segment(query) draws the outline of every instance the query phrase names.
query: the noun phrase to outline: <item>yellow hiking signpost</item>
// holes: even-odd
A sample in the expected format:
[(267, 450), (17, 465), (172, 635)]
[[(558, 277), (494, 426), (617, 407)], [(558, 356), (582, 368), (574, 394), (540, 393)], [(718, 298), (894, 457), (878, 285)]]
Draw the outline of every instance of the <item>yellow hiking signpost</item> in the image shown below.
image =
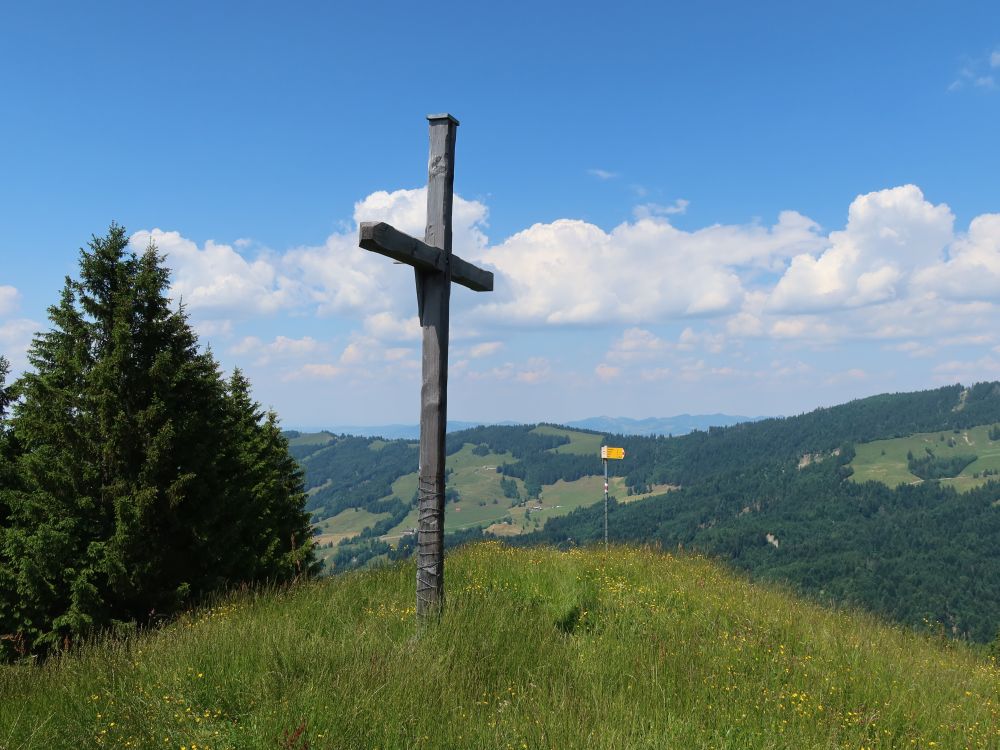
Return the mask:
[(617, 447), (601, 446), (601, 457), (603, 461), (604, 469), (604, 538), (606, 549), (608, 546), (608, 507), (609, 491), (608, 468), (608, 460), (623, 460), (625, 456), (625, 448)]

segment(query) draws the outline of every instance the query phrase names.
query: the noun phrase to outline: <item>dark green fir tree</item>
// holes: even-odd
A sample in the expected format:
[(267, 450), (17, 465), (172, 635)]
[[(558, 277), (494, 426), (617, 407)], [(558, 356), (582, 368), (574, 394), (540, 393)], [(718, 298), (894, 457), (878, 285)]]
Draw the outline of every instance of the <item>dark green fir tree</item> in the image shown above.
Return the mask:
[[(6, 420), (12, 397), (11, 389), (7, 385), (7, 378), (10, 372), (9, 364), (6, 358), (0, 355), (0, 602), (8, 602), (13, 599), (15, 592), (13, 575), (3, 551), (4, 531), (9, 523), (10, 512), (8, 502), (9, 491), (16, 487), (14, 468), (11, 458), (12, 450), (12, 442)], [(8, 608), (0, 603), (0, 662), (6, 652), (24, 651), (23, 642), (18, 642), (18, 637), (9, 615)]]
[(272, 413), (264, 414), (250, 396), (249, 382), (238, 371), (226, 382), (210, 352), (201, 350), (182, 310), (172, 309), (167, 295), (169, 272), (153, 246), (139, 256), (131, 251), (125, 229), (113, 224), (105, 237), (95, 237), (81, 253), (79, 279), (66, 279), (59, 303), (49, 308), (52, 330), (36, 335), (28, 355), (33, 369), (16, 381), (6, 438), (12, 471), (0, 492), (6, 513), (0, 548), (6, 578), (0, 581), (0, 650), (41, 652), (68, 644), (99, 629), (146, 622), (173, 613), (207, 593), (245, 582), (287, 580), (316, 570), (301, 479)]

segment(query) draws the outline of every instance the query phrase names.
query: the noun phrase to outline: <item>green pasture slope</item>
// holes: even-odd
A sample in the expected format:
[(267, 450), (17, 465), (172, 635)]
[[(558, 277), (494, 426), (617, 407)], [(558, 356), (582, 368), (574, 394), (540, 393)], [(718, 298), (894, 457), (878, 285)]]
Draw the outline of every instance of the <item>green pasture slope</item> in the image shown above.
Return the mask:
[(338, 544), (341, 540), (355, 537), (363, 530), (390, 516), (390, 513), (374, 513), (361, 508), (348, 508), (335, 516), (319, 522), (314, 526), (320, 533), (314, 538), (317, 545), (316, 554), (319, 560), (326, 561), (334, 555)]
[[(555, 484), (543, 485), (540, 502), (530, 501), (509, 510), (512, 521), (520, 533), (539, 528), (550, 518), (567, 515), (574, 510), (603, 502), (604, 492), (604, 479), (602, 475), (582, 477), (572, 481), (558, 480)], [(663, 495), (671, 489), (667, 486), (655, 486), (652, 492), (628, 496), (625, 478), (612, 476), (609, 481), (609, 494), (622, 503), (632, 502), (658, 495)]]
[[(449, 532), (477, 526), (486, 526), (503, 520), (511, 511), (511, 500), (505, 497), (500, 486), (501, 475), (496, 471), (496, 467), (513, 459), (509, 453), (478, 455), (473, 453), (474, 445), (467, 443), (458, 452), (446, 458), (446, 468), (451, 470), (447, 483), (448, 488), (456, 490), (459, 494), (459, 501), (447, 503), (445, 515), (445, 531)], [(417, 490), (418, 478), (415, 472), (399, 478), (392, 484), (392, 495), (406, 502), (411, 501)], [(417, 526), (417, 510), (415, 506), (402, 522), (388, 532), (383, 538), (394, 544), (404, 531)], [(519, 492), (523, 493), (523, 484), (517, 479)]]
[[(510, 518), (519, 530), (529, 530), (550, 517), (568, 514), (572, 510), (601, 501), (603, 497), (603, 479), (596, 476), (601, 466), (599, 456), (602, 435), (544, 425), (540, 425), (531, 431), (538, 434), (566, 436), (571, 442), (555, 447), (552, 452), (595, 455), (595, 477), (574, 482), (543, 486), (540, 500), (543, 507), (534, 522), (529, 518), (537, 511), (531, 511), (534, 501), (512, 507), (511, 499), (505, 497), (500, 485), (502, 475), (496, 472), (496, 466), (515, 461), (510, 453), (477, 455), (473, 451), (476, 446), (468, 442), (456, 453), (446, 458), (446, 467), (452, 471), (446, 485), (459, 493), (459, 501), (446, 504), (445, 531), (450, 532), (477, 527), (486, 527)], [(417, 490), (417, 473), (404, 475), (394, 483), (392, 495), (408, 502)], [(417, 511), (415, 507), (405, 519), (382, 538), (394, 545), (405, 530), (417, 527)], [(515, 479), (521, 498), (526, 496), (522, 479)], [(616, 477), (620, 490), (621, 497), (625, 494), (623, 482)], [(600, 485), (595, 493), (595, 483)]]
[(984, 425), (956, 431), (952, 430), (920, 433), (905, 437), (863, 443), (855, 445), (856, 455), (850, 466), (853, 470), (851, 480), (857, 482), (878, 481), (890, 487), (896, 487), (903, 484), (917, 484), (923, 481), (908, 470), (908, 452), (918, 458), (927, 454), (925, 449), (930, 448), (938, 458), (946, 458), (957, 455), (976, 455), (977, 459), (955, 477), (938, 480), (941, 484), (953, 486), (959, 491), (965, 491), (984, 484), (993, 477), (983, 477), (984, 470), (1000, 470), (1000, 441), (991, 441), (988, 436), (992, 425)]
[(1000, 674), (995, 659), (962, 643), (887, 625), (868, 615), (822, 609), (773, 587), (755, 585), (704, 559), (625, 548), (560, 553), (548, 548), (514, 549), (491, 543), (464, 547), (447, 557), (447, 607), (441, 618), (417, 630), (413, 605), (414, 566), (409, 563), (308, 582), (284, 590), (240, 593), (145, 635), (97, 643), (40, 665), (0, 666), (0, 747), (9, 750), (116, 748), (211, 750), (386, 748), (483, 748), (489, 750), (552, 748), (712, 748), (716, 750), (854, 748), (939, 750), (1000, 747)]
[(291, 434), (286, 434), (287, 439), (290, 447), (294, 447), (312, 445), (324, 445), (335, 440), (335, 436), (328, 432), (306, 433), (295, 432)]
[(379, 521), (389, 517), (390, 513), (373, 513), (361, 508), (349, 508), (333, 517), (325, 519), (314, 526), (321, 532), (321, 536), (332, 535), (343, 535), (352, 533), (358, 527), (365, 528), (373, 525)]
[(603, 438), (602, 434), (585, 432), (547, 425), (539, 425), (530, 432), (543, 435), (554, 435), (567, 437), (570, 442), (556, 447), (553, 452), (585, 455), (589, 454), (594, 455), (599, 470), (600, 466), (599, 454)]

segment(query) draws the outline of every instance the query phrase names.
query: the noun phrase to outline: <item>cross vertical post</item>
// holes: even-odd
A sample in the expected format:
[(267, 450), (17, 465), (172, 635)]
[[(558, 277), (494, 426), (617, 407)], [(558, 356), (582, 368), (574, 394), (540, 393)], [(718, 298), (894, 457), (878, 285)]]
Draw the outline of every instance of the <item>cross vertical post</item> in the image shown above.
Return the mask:
[(416, 609), (419, 618), (440, 610), (444, 603), (443, 566), (445, 459), (450, 289), (451, 285), (452, 217), (455, 145), (458, 121), (449, 115), (430, 115), (428, 119), (430, 126), (430, 151), (428, 164), (427, 211), (425, 243), (442, 251), (445, 263), (444, 272), (430, 272), (415, 268), (419, 318), (422, 331), (422, 376), (419, 456)]
[(452, 254), (452, 217), (455, 145), (458, 120), (448, 114), (428, 115), (430, 126), (430, 154), (428, 164), (427, 215), (424, 242), (412, 237), (383, 222), (361, 222), (359, 229), (359, 245), (364, 249), (381, 254), (414, 267), (419, 319), (422, 330), (422, 376), (419, 455), (416, 608), (418, 619), (440, 612), (444, 602), (444, 565), (443, 550), (444, 528), (445, 456), (450, 289), (452, 281), (478, 292), (493, 291), (493, 274)]

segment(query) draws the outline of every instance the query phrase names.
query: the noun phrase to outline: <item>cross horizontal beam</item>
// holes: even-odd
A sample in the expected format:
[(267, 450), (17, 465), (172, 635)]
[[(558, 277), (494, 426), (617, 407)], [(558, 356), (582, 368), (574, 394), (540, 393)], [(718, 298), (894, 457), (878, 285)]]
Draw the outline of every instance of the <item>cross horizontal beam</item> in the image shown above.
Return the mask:
[(448, 254), (396, 229), (385, 222), (361, 222), (359, 245), (363, 248), (386, 256), (424, 271), (444, 272), (450, 264), (451, 280), (472, 290), (480, 292), (493, 290), (493, 273), (482, 269), (453, 254)]

